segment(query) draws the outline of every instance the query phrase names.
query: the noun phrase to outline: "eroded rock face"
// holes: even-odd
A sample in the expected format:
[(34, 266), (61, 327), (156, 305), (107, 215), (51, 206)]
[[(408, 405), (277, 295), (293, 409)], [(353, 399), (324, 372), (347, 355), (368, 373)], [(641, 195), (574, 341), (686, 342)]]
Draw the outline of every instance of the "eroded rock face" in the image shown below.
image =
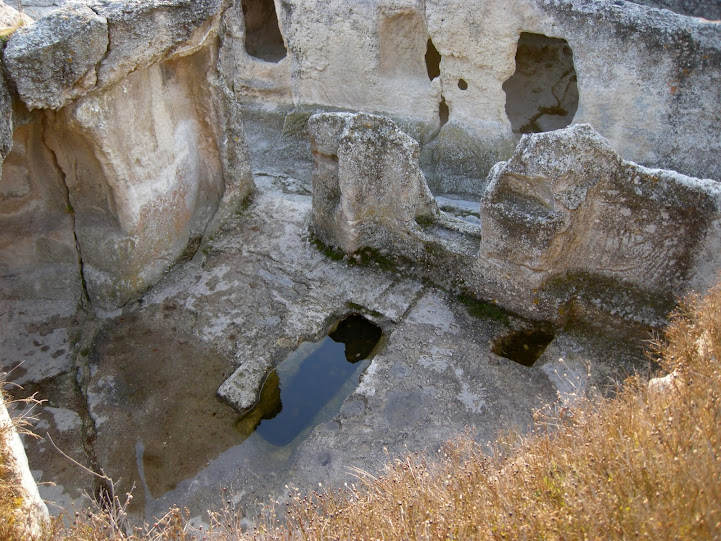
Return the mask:
[[(461, 236), (473, 239), (472, 233), (453, 224), (445, 214), (435, 215), (427, 210), (422, 187), (410, 192), (403, 184), (409, 177), (395, 174), (370, 176), (382, 185), (370, 191), (369, 171), (387, 171), (383, 154), (366, 154), (351, 126), (363, 135), (364, 116), (320, 115), (310, 120), (314, 137), (314, 226), (321, 240), (349, 253), (366, 246), (422, 263), (414, 270), (439, 283), (462, 285), (479, 296), (527, 317), (560, 323), (573, 316), (588, 317), (583, 310), (603, 312), (649, 324), (661, 324), (676, 299), (691, 288), (703, 290), (711, 285), (721, 264), (717, 250), (721, 220), (721, 187), (717, 181), (695, 179), (670, 171), (648, 169), (620, 158), (605, 140), (588, 125), (524, 136), (511, 161), (498, 163), (489, 176), (488, 187), (480, 205), (481, 224), (480, 249), (475, 256), (454, 238)], [(408, 210), (405, 220), (374, 220), (387, 214), (402, 217), (417, 196), (422, 209), (433, 224), (420, 229)], [(398, 148), (382, 140), (390, 133), (374, 130), (372, 147), (398, 152)], [(380, 193), (400, 196), (406, 207), (396, 207), (379, 197)], [(353, 141), (359, 153), (344, 154), (343, 143)], [(373, 223), (373, 234), (364, 234), (363, 225)], [(403, 151), (399, 152), (407, 170), (412, 170)], [(469, 258), (475, 258), (475, 265), (469, 266)], [(337, 154), (332, 153), (339, 139)]]
[(218, 22), (216, 17), (219, 13), (223, 4), (222, 0), (127, 0), (121, 2), (110, 0), (95, 0), (89, 4), (101, 17), (105, 17), (108, 22), (109, 39), (112, 45), (98, 72), (99, 84), (105, 85), (118, 81), (130, 72), (156, 63), (169, 57), (186, 55), (196, 51), (208, 44), (206, 40), (214, 37)]
[[(598, 274), (664, 296), (679, 295), (686, 289), (688, 280), (693, 274), (696, 258), (705, 243), (714, 241), (713, 224), (721, 218), (721, 186), (716, 181), (693, 179), (670, 171), (652, 170), (621, 160), (608, 143), (586, 124), (570, 128), (523, 138), (511, 161), (494, 168), (481, 206), (482, 228), (481, 256), (518, 268), (521, 274), (538, 277), (532, 281), (539, 285), (548, 281), (551, 276), (585, 272)], [(714, 278), (709, 275), (706, 286)]]
[(15, 513), (15, 525), (17, 534), (27, 536), (28, 539), (34, 539), (40, 536), (49, 523), (49, 514), (46, 504), (40, 497), (37, 485), (33, 479), (22, 442), (18, 434), (14, 428), (3, 398), (0, 395), (0, 444), (3, 448), (7, 462), (3, 466), (9, 466), (10, 474), (16, 481), (15, 487), (21, 500)]
[[(489, 187), (481, 203), (482, 235), (480, 258), (487, 261), (491, 274), (511, 276), (516, 284), (523, 284), (529, 299), (522, 299), (507, 290), (499, 290), (495, 296), (517, 309), (527, 306), (543, 306), (543, 295), (590, 295), (594, 304), (605, 304), (601, 291), (615, 283), (629, 294), (625, 302), (636, 315), (644, 312), (643, 304), (656, 304), (657, 317), (690, 287), (707, 288), (715, 279), (715, 272), (707, 272), (709, 247), (719, 244), (718, 225), (721, 215), (721, 187), (717, 181), (695, 179), (669, 171), (648, 169), (620, 159), (607, 142), (586, 124), (553, 132), (524, 137), (511, 160), (497, 165), (489, 176)], [(716, 254), (712, 267), (721, 268), (721, 260)]]
[(0, 297), (7, 299), (42, 299), (66, 302), (69, 306), (76, 307), (82, 295), (79, 261), (74, 238), (72, 210), (69, 206), (62, 171), (58, 168), (54, 155), (44, 140), (42, 115), (37, 113), (17, 114), (11, 149), (4, 162), (0, 182), (0, 270), (3, 278), (0, 282)]
[(62, 10), (31, 25), (21, 28), (13, 35), (4, 52), (5, 63), (21, 97), (30, 109), (39, 108), (59, 109), (74, 98), (85, 93), (97, 83), (97, 66), (104, 57), (108, 48), (108, 28), (106, 19), (97, 15), (93, 10), (83, 4), (70, 4)]
[(0, 175), (2, 172), (2, 161), (6, 158), (12, 147), (13, 128), (12, 117), (12, 104), (10, 95), (8, 91), (7, 84), (4, 75), (0, 75)]
[(711, 20), (721, 20), (721, 4), (715, 0), (634, 0), (633, 3), (661, 9), (667, 9), (680, 14), (705, 18)]
[[(555, 109), (528, 131), (549, 130), (575, 123), (590, 123), (623, 158), (651, 167), (661, 167), (704, 178), (721, 178), (718, 162), (718, 139), (706, 135), (719, 132), (713, 121), (720, 116), (718, 80), (721, 63), (721, 30), (718, 24), (626, 2), (518, 0), (502, 3), (485, 0), (472, 8), (460, 0), (421, 3), (414, 0), (379, 0), (357, 3), (298, 0), (275, 2), (278, 26), (288, 53), (277, 63), (254, 57), (246, 51), (246, 26), (239, 1), (224, 14), (223, 68), (240, 100), (287, 108), (289, 120), (296, 106), (371, 112), (387, 116), (421, 143), (421, 163), (433, 193), (483, 194), (487, 173), (496, 162), (510, 158), (518, 139), (507, 111), (525, 107), (523, 103), (510, 103), (506, 92), (525, 65), (517, 65), (517, 51), (525, 46), (520, 38), (527, 34), (562, 43), (563, 56), (543, 58), (542, 68), (549, 60), (557, 77), (544, 78), (541, 68), (520, 85), (533, 92), (541, 107)], [(265, 169), (274, 162), (271, 152), (255, 167)], [(265, 113), (269, 119), (279, 111), (266, 106)], [(693, 157), (682, 149), (698, 148)], [(430, 41), (436, 54), (427, 56)], [(537, 113), (531, 112), (521, 125)]]
[[(20, 146), (12, 158), (13, 172), (3, 178), (7, 202), (3, 220), (16, 229), (1, 247), (9, 255), (7, 276), (17, 276), (7, 287), (10, 296), (24, 295), (44, 282), (35, 276), (40, 270), (72, 262), (73, 272), (61, 272), (64, 281), (48, 281), (57, 289), (68, 284), (82, 269), (90, 300), (100, 307), (114, 308), (137, 296), (183, 255), (192, 256), (204, 235), (210, 235), (252, 190), (247, 148), (237, 103), (216, 70), (217, 50), (215, 40), (222, 1), (114, 2), (99, 0), (66, 4), (34, 24), (17, 31), (6, 48), (5, 59), (21, 100), (31, 109), (45, 109), (32, 117), (34, 143), (24, 144), (28, 136), (15, 130)], [(72, 252), (42, 249), (38, 239), (50, 236)], [(61, 193), (53, 202), (46, 202), (43, 194), (58, 187)], [(47, 209), (58, 203), (63, 208), (60, 218)], [(24, 198), (23, 218), (19, 217), (18, 200)], [(44, 201), (42, 209), (25, 203)], [(65, 287), (74, 294), (79, 288)]]
[(313, 183), (313, 221), (315, 234), (325, 243), (351, 253), (365, 246), (371, 246), (385, 251), (392, 248), (392, 237), (416, 228), (418, 220), (431, 219), (439, 212), (418, 165), (419, 144), (400, 130), (387, 118), (364, 114), (327, 113), (313, 116), (309, 121), (312, 151), (315, 159)]
[(101, 94), (87, 96), (53, 117), (50, 139), (69, 189), (71, 203), (75, 211), (75, 226), (82, 253), (86, 281), (91, 300), (107, 307), (121, 305), (150, 285), (189, 248), (192, 256), (225, 195), (226, 187), (241, 198), (248, 194), (253, 182), (244, 171), (245, 177), (225, 177), (229, 144), (243, 155), (242, 132), (227, 135), (221, 128), (226, 126), (220, 112), (227, 112), (216, 105), (225, 99), (208, 81), (211, 55), (206, 51), (194, 55), (154, 65), (133, 73)]

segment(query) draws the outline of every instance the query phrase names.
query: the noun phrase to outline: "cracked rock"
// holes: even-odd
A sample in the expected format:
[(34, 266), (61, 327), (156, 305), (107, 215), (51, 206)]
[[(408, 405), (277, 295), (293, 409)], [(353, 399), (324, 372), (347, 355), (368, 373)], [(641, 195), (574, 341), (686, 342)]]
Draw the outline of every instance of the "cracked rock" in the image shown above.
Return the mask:
[(41, 108), (59, 109), (75, 98), (95, 86), (97, 80), (96, 65), (102, 60), (108, 48), (108, 30), (106, 18), (99, 16), (86, 5), (70, 4), (29, 26), (19, 29), (10, 40), (4, 54), (5, 63), (22, 99), (30, 109)]

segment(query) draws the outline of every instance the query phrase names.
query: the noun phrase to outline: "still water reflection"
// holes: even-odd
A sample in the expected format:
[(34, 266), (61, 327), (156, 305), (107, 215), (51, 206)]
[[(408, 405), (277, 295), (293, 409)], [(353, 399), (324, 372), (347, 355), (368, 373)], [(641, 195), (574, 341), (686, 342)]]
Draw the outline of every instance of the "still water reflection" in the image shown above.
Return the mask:
[[(292, 355), (277, 367), (270, 375), (264, 385), (259, 403), (238, 424), (239, 431), (247, 433), (253, 430), (268, 442), (277, 446), (284, 446), (290, 443), (309, 426), (314, 425), (314, 418), (334, 397), (345, 399), (356, 385), (361, 374), (367, 364), (360, 362), (370, 357), (380, 340), (382, 333), (380, 328), (362, 316), (353, 314), (347, 317), (321, 342), (302, 348), (299, 355)], [(339, 397), (335, 396), (345, 387), (351, 387)]]

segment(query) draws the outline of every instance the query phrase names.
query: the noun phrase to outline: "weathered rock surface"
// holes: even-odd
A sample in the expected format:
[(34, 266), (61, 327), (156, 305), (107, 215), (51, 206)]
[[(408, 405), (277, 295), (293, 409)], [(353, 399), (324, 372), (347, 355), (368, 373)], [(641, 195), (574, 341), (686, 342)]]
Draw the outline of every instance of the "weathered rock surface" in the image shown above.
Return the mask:
[[(31, 108), (60, 109), (33, 117), (38, 148), (25, 152), (22, 145), (14, 157), (15, 170), (4, 179), (11, 205), (37, 200), (57, 182), (62, 192), (58, 199), (68, 215), (61, 219), (25, 204), (22, 227), (26, 227), (29, 219), (57, 230), (72, 232), (67, 245), (77, 249), (74, 265), (81, 268), (90, 299), (99, 308), (113, 308), (123, 304), (156, 281), (180, 256), (192, 256), (204, 236), (209, 236), (252, 190), (248, 153), (237, 101), (216, 71), (217, 52), (215, 40), (221, 1), (111, 2), (70, 3), (12, 36), (4, 55), (20, 97)], [(3, 246), (6, 252), (26, 253), (25, 257), (8, 259), (8, 276), (21, 276), (25, 265), (41, 269), (37, 261), (54, 258), (56, 265), (66, 264), (65, 254), (37, 250), (29, 243), (46, 234), (35, 225)], [(15, 208), (3, 213), (10, 226), (20, 221)], [(18, 293), (17, 283), (6, 286)], [(37, 156), (47, 150), (50, 157)]]
[(22, 98), (30, 108), (60, 109), (72, 100), (97, 87), (102, 88), (118, 81), (130, 73), (167, 59), (191, 54), (208, 45), (208, 40), (215, 37), (222, 1), (218, 0), (128, 1), (95, 0), (84, 2), (74, 2), (63, 5), (35, 23), (19, 30), (12, 36), (5, 52), (5, 62)]
[(22, 10), (25, 15), (32, 20), (37, 20), (48, 14), (69, 3), (77, 0), (6, 0), (4, 3), (16, 10)]
[[(482, 239), (479, 258), (479, 270), (521, 287), (527, 292), (519, 299), (510, 289), (496, 290), (494, 299), (511, 309), (527, 312), (535, 290), (550, 295), (602, 295), (599, 291), (591, 292), (594, 286), (614, 282), (629, 293), (627, 312), (640, 314), (649, 309), (662, 318), (674, 301), (690, 289), (705, 290), (715, 281), (717, 271), (709, 270), (721, 268), (721, 255), (711, 255), (720, 242), (719, 225), (721, 218), (721, 184), (715, 181), (694, 179), (671, 171), (652, 170), (621, 160), (606, 141), (585, 124), (558, 131), (524, 137), (510, 161), (496, 166), (489, 176), (489, 185), (481, 204)], [(533, 299), (541, 311), (543, 294)], [(603, 305), (603, 300), (596, 298), (592, 302)]]
[[(480, 243), (469, 225), (442, 214), (435, 219), (432, 211), (421, 215), (430, 221), (420, 228), (409, 212), (407, 220), (377, 222), (380, 230), (357, 241), (361, 216), (382, 216), (387, 207), (377, 194), (421, 197), (420, 202), (426, 206), (423, 186), (411, 194), (404, 186), (408, 176), (380, 175), (383, 188), (370, 192), (345, 188), (343, 172), (348, 171), (348, 181), (364, 180), (366, 174), (384, 160), (361, 153), (333, 154), (334, 146), (326, 147), (325, 141), (336, 141), (341, 130), (353, 118), (343, 114), (324, 114), (310, 120), (314, 137), (314, 229), (321, 240), (350, 254), (365, 246), (413, 262), (414, 271), (448, 287), (461, 287), (524, 316), (561, 323), (572, 317), (586, 317), (595, 310), (653, 325), (661, 325), (674, 301), (690, 289), (704, 290), (712, 284), (721, 265), (721, 258), (715, 248), (720, 244), (721, 186), (717, 181), (694, 179), (671, 171), (651, 170), (622, 160), (590, 126), (582, 125), (552, 132), (524, 136), (510, 161), (497, 164), (489, 175), (488, 186), (480, 205), (481, 226)], [(385, 148), (382, 138), (390, 133), (374, 132), (374, 146)], [(404, 216), (400, 209), (393, 209), (394, 216)], [(343, 219), (346, 208), (356, 210)], [(413, 200), (404, 203), (412, 210)], [(409, 155), (402, 162), (408, 168)]]
[(661, 9), (667, 9), (683, 15), (702, 17), (711, 20), (721, 20), (721, 4), (715, 0), (634, 0), (633, 3)]
[(62, 172), (58, 167), (53, 153), (47, 145), (43, 133), (43, 121), (39, 114), (17, 114), (12, 149), (5, 159), (0, 180), (0, 271), (0, 298), (19, 301), (42, 300), (65, 302), (73, 310), (77, 307), (82, 295), (80, 269), (73, 228), (73, 214), (69, 204)]
[[(516, 0), (505, 2), (386, 0), (359, 2), (303, 0), (87, 0), (27, 0), (48, 16), (14, 35), (5, 49), (9, 93), (0, 88), (0, 156), (5, 158), (0, 187), (0, 360), (25, 386), (51, 397), (38, 425), (80, 462), (138, 484), (134, 509), (149, 516), (179, 502), (199, 514), (217, 502), (222, 486), (232, 485), (232, 502), (264, 500), (290, 482), (303, 488), (346, 480), (348, 464), (373, 471), (391, 455), (437, 446), (469, 425), (478, 440), (492, 440), (499, 429), (528, 429), (532, 410), (549, 402), (563, 408), (579, 393), (636, 366), (637, 353), (606, 342), (638, 340), (633, 323), (660, 325), (674, 300), (690, 288), (704, 290), (721, 267), (721, 195), (718, 182), (636, 165), (672, 167), (697, 176), (719, 178), (721, 31), (719, 24), (628, 3), (587, 0)], [(238, 416), (257, 400), (260, 383), (294, 348), (320, 337), (348, 311), (361, 312), (383, 327), (388, 341), (348, 400), (340, 394), (290, 447), (277, 448), (245, 429), (253, 423)], [(43, 442), (27, 442), (40, 479), (59, 483), (42, 494), (69, 507), (91, 485)], [(557, 333), (536, 366), (527, 368), (492, 354), (490, 343), (537, 326), (556, 332), (570, 320), (575, 324)], [(463, 296), (475, 318), (450, 291), (475, 295), (548, 325), (533, 324)], [(438, 211), (418, 162), (435, 191), (471, 194), (476, 204), (445, 196), (442, 203), (461, 218)], [(260, 194), (237, 214), (254, 185), (243, 125), (248, 119)], [(317, 239), (350, 255), (332, 262), (308, 241), (310, 221)], [(394, 120), (365, 114), (310, 114), (339, 108), (385, 113)], [(592, 337), (611, 324), (631, 330), (596, 342)], [(86, 299), (106, 320), (76, 316)], [(525, 137), (514, 154), (518, 133), (564, 127), (573, 128)], [(622, 360), (619, 368), (599, 362), (611, 349)]]
[(4, 74), (0, 76), (0, 177), (2, 174), (2, 166), (3, 162), (11, 150), (13, 141), (12, 104), (10, 96)]
[(31, 25), (18, 29), (13, 35), (4, 52), (5, 64), (16, 86), (20, 96), (30, 109), (39, 108), (59, 109), (73, 99), (94, 87), (97, 81), (97, 67), (108, 51), (108, 27), (106, 19), (97, 15), (93, 10), (83, 4), (71, 4)]
[(372, 115), (327, 113), (310, 117), (309, 124), (311, 147), (315, 161), (313, 180), (313, 215), (314, 233), (324, 243), (351, 253), (365, 246), (377, 246), (386, 244), (383, 238), (402, 235), (417, 227), (416, 221), (432, 219), (439, 212), (418, 165), (419, 146), (417, 142), (401, 131), (388, 119)]
[(14, 31), (21, 27), (32, 23), (33, 19), (23, 12), (23, 14), (14, 7), (3, 2), (0, 2), (0, 31), (6, 41)]
[[(712, 120), (719, 116), (718, 70), (721, 65), (721, 28), (716, 24), (626, 2), (516, 0), (511, 2), (484, 1), (472, 10), (457, 0), (427, 3), (379, 1), (350, 5), (340, 0), (320, 3), (298, 0), (277, 3), (278, 23), (289, 54), (277, 64), (250, 57), (245, 50), (243, 21), (237, 6), (226, 12), (229, 30), (220, 53), (227, 58), (222, 68), (234, 82), (235, 93), (245, 101), (291, 107), (300, 105), (373, 112), (390, 117), (421, 142), (422, 165), (433, 193), (453, 192), (481, 195), (488, 170), (497, 162), (511, 156), (516, 140), (506, 109), (519, 106), (518, 98), (503, 89), (516, 72), (516, 55), (521, 33), (566, 40), (577, 78), (578, 102), (577, 112), (553, 113), (547, 119), (592, 124), (622, 157), (647, 166), (667, 168), (697, 177), (720, 178), (717, 139), (706, 135), (719, 131)], [(540, 78), (530, 80), (525, 87), (545, 96), (563, 95), (562, 87)], [(435, 67), (427, 56), (429, 38), (439, 55)], [(698, 148), (693, 158), (683, 149)], [(232, 62), (233, 58), (248, 58), (248, 62)], [(278, 111), (266, 106), (269, 116)], [(440, 117), (447, 106), (447, 121)], [(539, 129), (559, 126), (551, 122)]]
[(118, 81), (134, 70), (138, 70), (170, 58), (188, 55), (208, 45), (208, 40), (215, 37), (218, 22), (216, 17), (219, 13), (223, 4), (222, 0), (125, 0), (120, 2), (112, 0), (94, 0), (89, 6), (108, 21), (109, 39), (112, 45), (98, 72), (99, 85), (107, 85)]
[[(220, 89), (211, 85), (212, 55), (208, 50), (133, 72), (120, 84), (114, 85), (102, 93), (89, 96), (66, 108), (53, 118), (49, 137), (60, 167), (64, 173), (75, 215), (75, 229), (82, 253), (86, 283), (92, 301), (110, 308), (123, 304), (150, 285), (189, 248), (191, 257), (221, 203), (237, 205), (252, 190), (252, 180), (249, 176), (247, 150), (241, 126), (227, 126), (228, 102)], [(234, 194), (230, 201), (223, 196)]]

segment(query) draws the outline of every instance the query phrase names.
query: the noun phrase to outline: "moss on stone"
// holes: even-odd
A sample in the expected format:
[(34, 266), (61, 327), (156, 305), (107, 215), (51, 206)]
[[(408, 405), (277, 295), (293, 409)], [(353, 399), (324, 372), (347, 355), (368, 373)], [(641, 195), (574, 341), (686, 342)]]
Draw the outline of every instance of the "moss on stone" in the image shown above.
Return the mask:
[(465, 306), (471, 316), (481, 319), (488, 319), (497, 321), (507, 326), (510, 324), (509, 315), (495, 304), (480, 300), (467, 293), (460, 293), (457, 297), (460, 302)]
[(317, 249), (321, 253), (328, 258), (334, 261), (340, 261), (344, 260), (346, 256), (343, 251), (335, 247), (330, 246), (326, 244), (318, 238), (314, 236), (310, 240), (311, 245)]

